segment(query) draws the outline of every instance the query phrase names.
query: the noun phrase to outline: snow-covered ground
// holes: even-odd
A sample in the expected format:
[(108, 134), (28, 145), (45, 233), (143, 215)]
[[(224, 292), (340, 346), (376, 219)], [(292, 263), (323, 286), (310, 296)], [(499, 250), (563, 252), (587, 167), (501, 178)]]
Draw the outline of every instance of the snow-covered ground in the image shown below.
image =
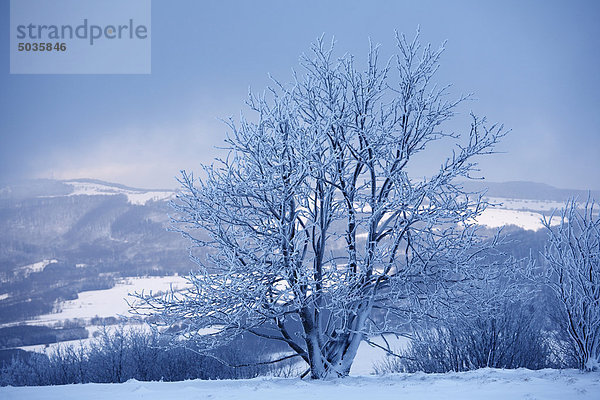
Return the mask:
[[(95, 317), (105, 318), (110, 317), (130, 317), (129, 308), (127, 301), (130, 293), (143, 291), (148, 294), (152, 291), (153, 293), (166, 292), (172, 288), (176, 290), (184, 288), (187, 283), (183, 277), (177, 276), (169, 276), (165, 277), (142, 277), (121, 279), (112, 289), (79, 292), (77, 299), (62, 302), (60, 312), (41, 315), (32, 320), (24, 321), (28, 325), (35, 325), (52, 326), (57, 323), (63, 323), (69, 320), (78, 320), (86, 322), (86, 328), (89, 334), (88, 338), (55, 343), (24, 346), (18, 347), (24, 350), (46, 353), (51, 352), (59, 346), (73, 346), (88, 345), (90, 341), (94, 339), (94, 334), (100, 330), (102, 326), (89, 325), (90, 320)], [(132, 321), (128, 326), (133, 329), (144, 329), (148, 326)], [(21, 322), (0, 325), (0, 327), (5, 327), (20, 324)], [(110, 326), (106, 328), (113, 331), (116, 326)]]
[(295, 400), (320, 399), (335, 400), (392, 399), (397, 400), (408, 399), (449, 400), (453, 399), (470, 400), (480, 399), (491, 400), (523, 399), (538, 400), (600, 400), (600, 373), (583, 373), (573, 370), (548, 370), (533, 371), (525, 369), (511, 370), (483, 369), (469, 372), (440, 374), (397, 374), (375, 377), (364, 376), (325, 381), (312, 381), (296, 379), (270, 378), (260, 378), (245, 380), (202, 381), (198, 380), (179, 382), (141, 382), (133, 380), (122, 384), (92, 384), (38, 387), (0, 387), (0, 398), (7, 400), (68, 400), (72, 399), (101, 400), (130, 400), (201, 399), (222, 400), (236, 399), (253, 400), (276, 399)]
[[(502, 198), (486, 198), (492, 205), (485, 210), (476, 220), (478, 224), (491, 228), (497, 228), (508, 225), (513, 225), (526, 230), (536, 231), (543, 228), (542, 219), (544, 215), (549, 216), (554, 210), (560, 210), (564, 205), (563, 203), (552, 201)], [(552, 220), (553, 225), (560, 221), (556, 218)]]
[(73, 192), (68, 196), (85, 195), (110, 195), (125, 194), (127, 197), (129, 202), (133, 204), (142, 205), (149, 201), (159, 201), (174, 198), (175, 193), (171, 191), (141, 190), (120, 188), (99, 183), (76, 181), (65, 181), (64, 183), (73, 186)]
[(501, 204), (500, 207), (505, 209), (516, 210), (529, 210), (545, 212), (551, 212), (557, 209), (559, 210), (564, 207), (564, 203), (550, 200), (517, 199), (489, 197), (485, 199), (493, 204)]
[(510, 210), (490, 207), (483, 212), (477, 219), (477, 224), (492, 228), (498, 228), (507, 225), (514, 225), (526, 230), (531, 230), (536, 231), (543, 228), (541, 219), (543, 214), (537, 212), (525, 211)]
[(90, 319), (94, 317), (98, 317), (125, 316), (129, 315), (129, 307), (127, 303), (128, 294), (130, 293), (143, 291), (149, 294), (151, 290), (154, 293), (167, 291), (172, 287), (174, 290), (181, 289), (185, 286), (186, 282), (183, 277), (175, 276), (169, 276), (165, 277), (150, 277), (128, 278), (119, 281), (113, 288), (105, 290), (100, 290), (86, 291), (79, 293), (77, 299), (61, 302), (61, 312), (42, 315), (27, 323), (46, 324), (72, 319)]
[[(174, 290), (183, 289), (187, 283), (183, 276), (167, 276), (165, 277), (136, 277), (121, 279), (113, 288), (102, 290), (96, 290), (80, 292), (77, 299), (60, 302), (60, 312), (51, 313), (38, 316), (33, 319), (23, 322), (29, 325), (43, 325), (52, 326), (53, 324), (76, 319), (88, 321), (95, 317), (109, 317), (130, 316), (128, 301), (130, 293), (143, 291), (147, 294), (165, 292), (173, 288)], [(0, 327), (5, 327), (23, 323), (21, 322), (0, 325)], [(9, 298), (9, 294), (2, 294), (1, 297)]]
[(25, 277), (31, 274), (36, 272), (40, 272), (44, 270), (47, 265), (59, 262), (55, 259), (50, 259), (52, 260), (44, 260), (31, 264), (20, 267), (16, 270), (17, 275), (18, 274), (23, 274)]

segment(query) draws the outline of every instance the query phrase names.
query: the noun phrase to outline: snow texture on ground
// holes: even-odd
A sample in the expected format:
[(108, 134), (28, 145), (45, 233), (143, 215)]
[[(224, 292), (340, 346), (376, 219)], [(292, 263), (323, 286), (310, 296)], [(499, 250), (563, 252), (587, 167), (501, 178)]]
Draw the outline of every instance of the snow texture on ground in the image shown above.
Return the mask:
[[(476, 222), (489, 228), (497, 228), (508, 225), (513, 225), (526, 230), (536, 231), (543, 228), (542, 219), (545, 215), (547, 217), (564, 207), (564, 203), (553, 201), (520, 199), (498, 198), (486, 198), (492, 205), (485, 210), (481, 215), (476, 218)], [(555, 218), (551, 221), (554, 226), (559, 223), (559, 218)]]
[(129, 307), (127, 300), (133, 300), (127, 296), (131, 293), (143, 291), (148, 294), (168, 291), (172, 288), (176, 290), (184, 288), (188, 282), (182, 277), (176, 276), (168, 276), (166, 277), (150, 277), (126, 278), (119, 281), (113, 288), (104, 290), (96, 290), (80, 292), (77, 299), (65, 301), (60, 304), (61, 310), (57, 313), (53, 313), (42, 315), (28, 322), (32, 324), (46, 324), (58, 322), (70, 319), (90, 319), (94, 317), (129, 316)]
[(146, 204), (149, 201), (158, 201), (171, 199), (174, 197), (175, 193), (171, 191), (153, 191), (119, 188), (107, 185), (96, 183), (73, 181), (68, 181), (64, 183), (71, 185), (73, 188), (73, 192), (68, 196), (87, 195), (112, 195), (125, 194), (131, 204), (142, 205)]
[(22, 274), (26, 277), (31, 274), (34, 273), (44, 271), (45, 267), (51, 264), (59, 262), (55, 259), (51, 259), (53, 260), (45, 260), (24, 266), (17, 269), (16, 272), (18, 274)]
[(477, 399), (494, 400), (506, 399), (551, 400), (600, 399), (600, 373), (584, 373), (573, 370), (548, 370), (533, 371), (524, 369), (512, 370), (483, 369), (469, 372), (440, 374), (397, 374), (375, 377), (364, 376), (325, 381), (275, 378), (260, 378), (245, 380), (202, 381), (198, 380), (170, 383), (129, 381), (122, 384), (92, 384), (38, 387), (0, 387), (0, 398), (7, 400), (66, 400), (75, 399), (98, 400), (123, 400), (208, 399), (219, 400), (233, 399), (256, 400), (271, 399), (302, 400), (312, 399), (345, 400), (381, 399), (442, 400), (452, 399), (471, 400)]
[(542, 214), (537, 212), (510, 210), (505, 209), (487, 208), (481, 215), (476, 218), (477, 223), (491, 228), (497, 228), (508, 225), (513, 225), (526, 230), (536, 231), (543, 228), (542, 220)]

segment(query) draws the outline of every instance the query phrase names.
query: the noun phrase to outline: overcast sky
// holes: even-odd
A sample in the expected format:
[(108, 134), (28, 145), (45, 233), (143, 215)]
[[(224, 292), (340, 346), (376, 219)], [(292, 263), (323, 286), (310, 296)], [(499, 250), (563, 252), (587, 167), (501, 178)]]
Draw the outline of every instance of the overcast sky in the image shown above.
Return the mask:
[[(540, 182), (563, 188), (600, 189), (600, 1), (293, 1), (235, 1), (153, 0), (152, 5), (152, 75), (9, 75), (9, 0), (0, 0), (0, 181), (4, 183), (26, 178), (95, 178), (141, 187), (174, 188), (179, 169), (196, 170), (219, 153), (213, 148), (222, 142), (227, 128), (218, 119), (240, 114), (249, 88), (261, 90), (268, 84), (267, 72), (287, 81), (300, 56), (320, 34), (336, 37), (338, 50), (364, 57), (369, 39), (382, 44), (384, 53), (394, 51), (394, 28), (411, 36), (420, 24), (422, 41), (437, 45), (448, 40), (438, 77), (439, 83), (452, 83), (455, 93), (474, 93), (477, 100), (462, 105), (463, 116), (472, 111), (513, 130), (500, 147), (503, 152), (481, 163), (482, 175), (494, 182), (519, 180)], [(437, 149), (421, 163), (438, 166), (444, 149)]]

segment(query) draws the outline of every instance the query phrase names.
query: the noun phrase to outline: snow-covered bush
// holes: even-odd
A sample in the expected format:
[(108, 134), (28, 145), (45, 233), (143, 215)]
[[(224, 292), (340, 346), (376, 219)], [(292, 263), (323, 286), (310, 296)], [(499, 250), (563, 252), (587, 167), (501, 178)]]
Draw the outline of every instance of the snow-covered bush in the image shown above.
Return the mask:
[(255, 364), (275, 349), (262, 348), (246, 342), (234, 342), (227, 346), (215, 350), (209, 355), (201, 355), (184, 348), (165, 347), (157, 335), (142, 330), (128, 329), (121, 326), (114, 330), (105, 329), (89, 345), (61, 345), (48, 354), (32, 354), (27, 357), (18, 356), (0, 370), (0, 386), (10, 385), (15, 386), (52, 385), (95, 382), (104, 383), (116, 383), (134, 379), (142, 381), (177, 381), (191, 379), (234, 379), (251, 378), (260, 375), (286, 375), (294, 372), (290, 365), (283, 365), (277, 369), (270, 365), (252, 365), (236, 368), (226, 365)]
[(420, 372), (435, 373), (453, 371), (457, 372), (487, 367), (498, 368), (521, 368), (538, 369), (558, 366), (553, 364), (550, 343), (546, 334), (543, 330), (540, 321), (538, 309), (520, 304), (511, 304), (504, 307), (501, 311), (487, 317), (481, 316), (471, 319), (458, 318), (446, 321), (442, 324), (417, 333), (406, 349), (399, 351), (396, 356), (391, 355), (375, 365), (375, 373), (406, 372)]
[(600, 368), (600, 220), (599, 209), (593, 200), (589, 200), (584, 204), (579, 204), (574, 200), (570, 200), (559, 216), (559, 226), (554, 226), (554, 216), (544, 220), (544, 224), (549, 235), (549, 242), (544, 253), (548, 271), (545, 281), (557, 300), (558, 306), (551, 310), (560, 330), (565, 333), (558, 338), (566, 355), (574, 359), (579, 369), (594, 370)]

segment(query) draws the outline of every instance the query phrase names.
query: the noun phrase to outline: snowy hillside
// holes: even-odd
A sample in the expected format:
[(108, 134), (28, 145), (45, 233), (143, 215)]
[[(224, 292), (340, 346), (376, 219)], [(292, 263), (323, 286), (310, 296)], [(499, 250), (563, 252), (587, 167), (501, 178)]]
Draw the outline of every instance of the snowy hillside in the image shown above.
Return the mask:
[[(80, 319), (88, 322), (94, 316), (109, 317), (127, 313), (127, 305), (124, 299), (128, 292), (144, 289), (165, 290), (171, 283), (182, 280), (174, 275), (184, 276), (195, 266), (188, 258), (188, 243), (179, 234), (167, 231), (171, 209), (167, 203), (176, 193), (170, 190), (141, 189), (90, 179), (22, 181), (18, 184), (0, 188), (0, 223), (4, 228), (0, 236), (0, 328), (20, 323), (35, 325), (64, 324), (67, 320)], [(487, 199), (492, 205), (477, 220), (478, 224), (493, 229), (510, 224), (523, 230), (517, 240), (527, 255), (530, 247), (544, 240), (541, 218), (562, 207), (562, 198), (567, 195), (566, 191), (528, 183), (492, 185)], [(475, 186), (472, 190), (484, 190)]]
[(129, 203), (137, 205), (143, 205), (150, 201), (159, 201), (172, 199), (174, 196), (174, 192), (165, 190), (150, 190), (129, 188), (124, 186), (106, 183), (101, 181), (87, 180), (71, 180), (62, 182), (72, 187), (72, 192), (67, 196), (88, 195), (117, 195), (122, 194), (127, 196)]
[(186, 284), (184, 277), (174, 276), (167, 277), (150, 277), (128, 278), (118, 281), (114, 287), (104, 290), (96, 290), (80, 292), (77, 299), (64, 301), (60, 306), (60, 310), (55, 313), (45, 314), (37, 317), (33, 320), (27, 322), (33, 324), (50, 324), (71, 319), (76, 319), (89, 320), (95, 317), (99, 317), (104, 318), (108, 317), (129, 316), (129, 307), (127, 303), (128, 294), (136, 292), (155, 293), (170, 291), (170, 289), (177, 290), (183, 288)]
[(132, 380), (122, 384), (91, 384), (41, 387), (0, 387), (0, 398), (7, 400), (69, 400), (73, 399), (100, 400), (109, 399), (113, 400), (220, 399), (262, 400), (267, 399), (304, 400), (308, 399), (349, 400), (377, 399), (444, 400), (454, 399), (469, 400), (481, 399), (490, 400), (522, 399), (551, 400), (596, 400), (600, 398), (600, 373), (583, 373), (572, 370), (545, 370), (533, 371), (525, 369), (511, 370), (483, 369), (469, 372), (440, 374), (401, 374), (376, 377), (356, 377), (327, 381), (309, 381), (296, 379), (260, 378), (245, 380), (162, 382), (140, 382)]
[[(543, 228), (542, 219), (544, 216), (549, 217), (555, 210), (559, 210), (565, 205), (557, 201), (547, 200), (519, 199), (495, 197), (486, 199), (491, 205), (477, 219), (478, 224), (491, 228), (498, 228), (503, 226), (512, 225), (525, 230), (537, 231)], [(558, 223), (557, 218), (552, 223)]]

